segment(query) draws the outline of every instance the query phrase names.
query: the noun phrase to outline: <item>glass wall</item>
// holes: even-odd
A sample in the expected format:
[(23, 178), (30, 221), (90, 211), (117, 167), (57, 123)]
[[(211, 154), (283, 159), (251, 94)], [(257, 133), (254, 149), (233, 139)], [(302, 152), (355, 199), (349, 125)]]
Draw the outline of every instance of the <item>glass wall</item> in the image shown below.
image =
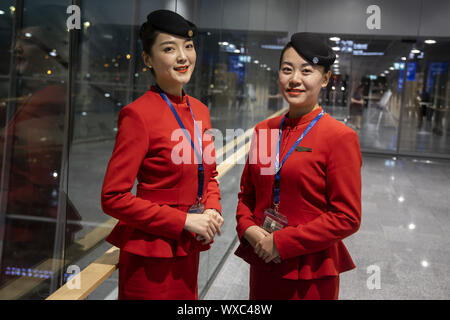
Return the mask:
[(414, 38), (408, 37), (373, 37), (327, 34), (328, 41), (336, 50), (338, 58), (332, 69), (334, 76), (326, 91), (322, 92), (322, 103), (333, 116), (344, 121), (359, 133), (362, 151), (415, 155), (431, 155), (437, 157), (448, 157), (450, 153), (448, 142), (449, 132), (448, 120), (449, 108), (449, 72), (448, 63), (450, 59), (449, 48), (450, 40), (445, 38), (427, 37)]
[(75, 222), (80, 220), (77, 210), (69, 204), (65, 207), (64, 179), (65, 139), (67, 107), (67, 83), (69, 59), (69, 34), (65, 26), (66, 18), (65, 11), (70, 2), (56, 1), (1, 1), (2, 58), (0, 70), (3, 76), (1, 93), (2, 107), (1, 112), (2, 126), (0, 148), (2, 163), (0, 220), (1, 218), (1, 255), (0, 296), (4, 299), (43, 299), (59, 285), (62, 265), (64, 243), (72, 243), (74, 236), (81, 228), (78, 223), (65, 225), (65, 217)]
[[(359, 135), (362, 151), (379, 153), (424, 155), (449, 158), (449, 111), (450, 85), (449, 80), (450, 38), (417, 36), (336, 34), (313, 27), (308, 28), (304, 18), (319, 12), (309, 12), (304, 1), (173, 0), (93, 1), (29, 0), (0, 0), (0, 155), (1, 166), (0, 221), (0, 299), (44, 299), (67, 280), (69, 265), (82, 269), (111, 247), (104, 240), (117, 221), (103, 213), (100, 206), (100, 191), (117, 130), (117, 117), (122, 108), (146, 92), (154, 80), (141, 59), (142, 45), (138, 37), (138, 29), (150, 11), (163, 8), (175, 10), (198, 25), (200, 34), (196, 40), (197, 60), (195, 72), (185, 90), (209, 107), (213, 127), (221, 131), (223, 139), (215, 139), (217, 149), (234, 137), (227, 137), (226, 129), (248, 129), (285, 106), (277, 82), (280, 53), (292, 33), (298, 31), (317, 32), (338, 54), (330, 84), (321, 93), (319, 102), (331, 115), (354, 129)], [(216, 239), (212, 250), (202, 253), (199, 278), (199, 293), (205, 289), (236, 237), (234, 212), (242, 165), (238, 165), (220, 181), (225, 220), (224, 235)], [(81, 8), (80, 29), (67, 30), (67, 7), (74, 4)]]

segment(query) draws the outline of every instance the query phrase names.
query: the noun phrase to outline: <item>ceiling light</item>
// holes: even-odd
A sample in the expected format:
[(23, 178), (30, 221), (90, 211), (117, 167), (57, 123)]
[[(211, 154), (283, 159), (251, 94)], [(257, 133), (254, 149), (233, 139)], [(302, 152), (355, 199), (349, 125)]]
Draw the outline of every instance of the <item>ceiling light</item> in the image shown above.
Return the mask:
[(428, 39), (424, 41), (426, 44), (435, 44), (436, 42), (436, 40)]
[(329, 40), (337, 42), (338, 41), (340, 41), (340, 38), (338, 37), (330, 37)]
[(406, 57), (401, 57), (401, 60), (406, 61)]
[(411, 52), (412, 53), (416, 54), (420, 53), (420, 50), (416, 49), (412, 49)]
[(332, 50), (335, 51), (340, 51), (340, 47), (332, 47)]

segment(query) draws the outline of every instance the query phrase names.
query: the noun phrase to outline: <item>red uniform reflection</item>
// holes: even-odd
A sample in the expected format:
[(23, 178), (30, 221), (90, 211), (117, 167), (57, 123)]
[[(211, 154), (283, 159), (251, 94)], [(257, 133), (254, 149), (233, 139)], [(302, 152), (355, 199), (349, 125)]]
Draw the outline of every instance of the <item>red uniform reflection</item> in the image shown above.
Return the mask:
[[(16, 71), (18, 75), (18, 88), (19, 96), (15, 114), (6, 126), (0, 139), (0, 154), (2, 158), (5, 150), (10, 150), (10, 157), (6, 163), (8, 170), (1, 180), (7, 179), (6, 209), (5, 229), (1, 265), (0, 285), (19, 274), (8, 272), (13, 268), (33, 268), (54, 256), (55, 233), (58, 208), (59, 188), (64, 136), (66, 95), (65, 84), (61, 83), (61, 75), (64, 75), (67, 64), (61, 64), (61, 58), (58, 54), (65, 47), (57, 47), (49, 51), (49, 44), (40, 27), (32, 27), (23, 30), (17, 40), (14, 52), (16, 56)], [(82, 228), (77, 221), (82, 219), (70, 203), (67, 210), (66, 245), (73, 242), (74, 234)], [(5, 149), (5, 144), (8, 140), (10, 145)], [(49, 52), (55, 53), (53, 57)]]

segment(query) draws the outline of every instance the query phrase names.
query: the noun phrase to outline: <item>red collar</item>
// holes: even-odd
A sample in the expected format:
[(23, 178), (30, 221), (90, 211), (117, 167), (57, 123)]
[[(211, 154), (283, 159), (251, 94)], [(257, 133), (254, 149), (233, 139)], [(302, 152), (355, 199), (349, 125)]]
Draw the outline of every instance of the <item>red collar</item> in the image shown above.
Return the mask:
[[(173, 103), (179, 105), (187, 105), (187, 96), (188, 96), (183, 89), (182, 94), (182, 96), (181, 97), (169, 94), (169, 93), (164, 92), (170, 100)], [(155, 86), (153, 84), (150, 88), (150, 91), (154, 92), (158, 94), (160, 94), (159, 93)]]
[(288, 118), (288, 112), (285, 116), (284, 127), (289, 127), (292, 129), (294, 129), (303, 124), (308, 123), (314, 119), (322, 110), (322, 107), (318, 106), (320, 107), (298, 118)]

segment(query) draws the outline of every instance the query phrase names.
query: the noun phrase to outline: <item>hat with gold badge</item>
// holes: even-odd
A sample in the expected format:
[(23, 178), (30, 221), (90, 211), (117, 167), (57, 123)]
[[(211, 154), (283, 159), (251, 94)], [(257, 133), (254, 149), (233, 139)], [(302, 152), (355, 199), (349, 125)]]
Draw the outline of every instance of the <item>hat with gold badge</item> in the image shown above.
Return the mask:
[(195, 24), (185, 19), (180, 15), (172, 11), (168, 10), (157, 10), (150, 13), (147, 17), (147, 22), (154, 28), (160, 31), (175, 35), (189, 38), (193, 38), (197, 33), (197, 28)]
[(336, 56), (332, 49), (317, 35), (305, 32), (301, 32), (299, 33), (294, 33), (291, 37), (290, 43), (295, 50), (300, 55), (309, 62), (315, 65), (321, 65), (326, 67), (330, 67), (334, 63)]

